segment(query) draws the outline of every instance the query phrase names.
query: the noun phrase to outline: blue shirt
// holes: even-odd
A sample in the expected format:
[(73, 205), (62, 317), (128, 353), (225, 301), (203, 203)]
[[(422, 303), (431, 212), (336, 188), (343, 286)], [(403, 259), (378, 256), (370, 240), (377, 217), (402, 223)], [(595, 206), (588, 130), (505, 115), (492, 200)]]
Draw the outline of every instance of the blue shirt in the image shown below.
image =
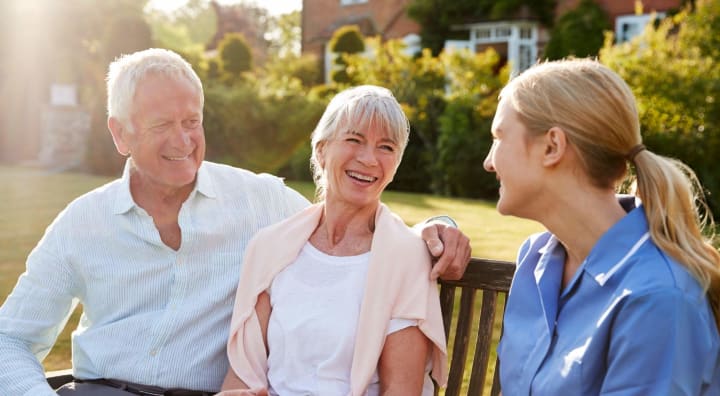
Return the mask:
[(130, 193), (128, 165), (121, 178), (86, 194), (72, 202), (53, 222), (27, 260), (27, 269), (0, 310), (0, 395), (55, 395), (46, 382), (40, 361), (46, 356), (76, 303), (83, 303), (83, 314), (72, 336), (73, 368), (75, 376), (83, 379), (110, 378), (157, 386), (218, 391), (228, 368), (225, 347), (243, 253), (250, 239), (259, 229), (294, 214), (309, 204), (301, 195), (285, 186), (281, 179), (204, 161), (199, 170), (194, 189), (180, 210), (178, 219), (182, 234), (181, 247), (176, 251), (163, 244), (151, 217), (133, 201)]
[(534, 235), (526, 241), (519, 252), (518, 265), (508, 298), (504, 321), (504, 332), (498, 349), (503, 396), (530, 395), (720, 395), (719, 336), (708, 301), (697, 281), (684, 267), (658, 248), (649, 237), (647, 221), (641, 205), (629, 213), (602, 236), (566, 287), (561, 289), (565, 251), (557, 239), (549, 233)]

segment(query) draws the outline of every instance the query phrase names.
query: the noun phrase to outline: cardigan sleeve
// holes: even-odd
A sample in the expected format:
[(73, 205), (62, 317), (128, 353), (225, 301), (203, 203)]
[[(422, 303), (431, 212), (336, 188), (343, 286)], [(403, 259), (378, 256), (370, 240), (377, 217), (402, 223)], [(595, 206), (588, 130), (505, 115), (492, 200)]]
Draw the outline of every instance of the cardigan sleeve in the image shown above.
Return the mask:
[(227, 345), (227, 354), (230, 366), (237, 376), (251, 388), (267, 388), (267, 355), (264, 344), (259, 320), (255, 308), (259, 294), (265, 289), (263, 285), (266, 281), (257, 267), (257, 261), (255, 255), (257, 241), (253, 240), (248, 246), (238, 286)]
[(418, 327), (433, 344), (431, 356), (433, 365), (432, 376), (439, 385), (444, 386), (447, 378), (447, 351), (437, 282), (430, 279), (431, 263), (424, 244), (421, 240), (416, 246), (412, 246), (401, 255), (404, 259), (399, 264), (403, 269), (397, 273), (396, 281), (398, 286), (398, 290), (392, 313), (392, 318), (414, 319), (418, 321)]

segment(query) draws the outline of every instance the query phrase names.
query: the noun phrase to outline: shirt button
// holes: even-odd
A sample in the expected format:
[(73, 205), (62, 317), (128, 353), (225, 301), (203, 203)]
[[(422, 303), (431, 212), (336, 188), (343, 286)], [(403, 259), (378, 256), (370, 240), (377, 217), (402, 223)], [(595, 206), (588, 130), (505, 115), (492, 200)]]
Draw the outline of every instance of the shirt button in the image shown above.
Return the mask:
[(154, 349), (150, 351), (150, 355), (153, 356), (155, 356), (157, 353), (157, 349)]

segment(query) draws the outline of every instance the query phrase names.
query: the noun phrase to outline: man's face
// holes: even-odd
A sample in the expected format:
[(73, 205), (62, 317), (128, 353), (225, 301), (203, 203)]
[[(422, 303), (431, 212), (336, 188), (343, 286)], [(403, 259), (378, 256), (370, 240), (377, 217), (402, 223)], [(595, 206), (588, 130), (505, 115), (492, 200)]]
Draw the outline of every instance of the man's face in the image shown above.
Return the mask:
[(138, 83), (131, 107), (130, 122), (134, 132), (125, 131), (121, 136), (134, 163), (133, 184), (172, 191), (193, 186), (197, 172), (204, 158), (205, 152), (205, 140), (202, 124), (203, 110), (201, 93), (184, 77), (170, 77), (159, 74), (150, 74)]

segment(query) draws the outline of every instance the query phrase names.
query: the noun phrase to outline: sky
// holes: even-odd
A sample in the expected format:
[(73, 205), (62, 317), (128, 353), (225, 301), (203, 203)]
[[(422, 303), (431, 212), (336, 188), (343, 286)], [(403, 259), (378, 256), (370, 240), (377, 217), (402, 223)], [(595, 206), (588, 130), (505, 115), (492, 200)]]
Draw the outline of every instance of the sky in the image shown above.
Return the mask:
[[(257, 4), (266, 9), (273, 15), (277, 15), (301, 9), (302, 4), (302, 0), (245, 0), (245, 2), (251, 2)], [(188, 0), (151, 0), (148, 4), (149, 7), (167, 11), (171, 11), (183, 6)], [(221, 4), (229, 4), (241, 2), (241, 0), (216, 0)]]

